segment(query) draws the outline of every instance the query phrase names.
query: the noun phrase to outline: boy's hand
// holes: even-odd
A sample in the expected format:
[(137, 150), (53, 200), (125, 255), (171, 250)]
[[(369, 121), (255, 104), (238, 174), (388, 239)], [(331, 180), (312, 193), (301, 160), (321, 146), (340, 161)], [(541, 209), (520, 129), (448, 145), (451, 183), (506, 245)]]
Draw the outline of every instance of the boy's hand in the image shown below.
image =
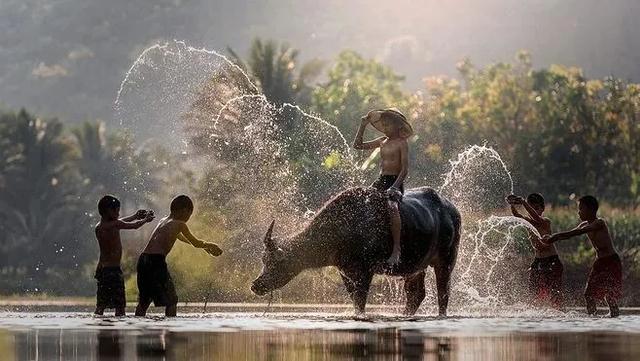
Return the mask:
[(401, 201), (403, 196), (401, 191), (398, 189), (394, 187), (390, 187), (392, 188), (387, 189), (386, 194), (389, 198), (390, 200), (398, 202)]
[(557, 241), (557, 237), (554, 235), (546, 235), (541, 238), (541, 242), (544, 244), (549, 245)]
[(212, 243), (205, 243), (203, 249), (208, 253), (213, 256), (220, 256), (223, 252), (216, 244)]
[(141, 209), (139, 209), (135, 214), (135, 218), (138, 219), (145, 219), (147, 216), (147, 210)]
[(147, 211), (145, 211), (145, 216), (144, 218), (146, 222), (152, 222), (155, 217), (155, 215), (153, 211), (151, 210)]
[(512, 194), (512, 195), (507, 196), (506, 199), (507, 203), (511, 204), (512, 205), (522, 204), (524, 201), (524, 199), (522, 197), (518, 196)]

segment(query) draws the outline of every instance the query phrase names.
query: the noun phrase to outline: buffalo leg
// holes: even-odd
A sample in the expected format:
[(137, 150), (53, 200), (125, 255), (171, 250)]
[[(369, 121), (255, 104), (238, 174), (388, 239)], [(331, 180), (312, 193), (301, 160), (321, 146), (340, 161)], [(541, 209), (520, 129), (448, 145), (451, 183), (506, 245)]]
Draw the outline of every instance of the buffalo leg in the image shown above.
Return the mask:
[(423, 271), (408, 277), (404, 278), (404, 288), (406, 296), (406, 305), (404, 313), (406, 315), (414, 315), (425, 297), (425, 284), (424, 286), (425, 272)]
[(346, 273), (341, 275), (346, 288), (354, 304), (355, 310), (357, 314), (363, 314), (364, 312), (368, 294), (373, 274), (369, 272), (355, 272), (351, 273)]
[(453, 267), (447, 264), (439, 264), (434, 267), (436, 279), (437, 289), (439, 316), (446, 316), (449, 298), (449, 291), (450, 279)]

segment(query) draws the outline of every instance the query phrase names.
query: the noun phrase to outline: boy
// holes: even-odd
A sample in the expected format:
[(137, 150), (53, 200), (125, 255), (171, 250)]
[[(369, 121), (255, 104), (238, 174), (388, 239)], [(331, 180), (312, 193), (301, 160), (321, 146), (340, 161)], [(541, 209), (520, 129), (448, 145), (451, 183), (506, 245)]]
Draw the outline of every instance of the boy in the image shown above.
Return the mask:
[[(381, 168), (380, 176), (371, 186), (386, 193), (389, 198), (389, 202), (391, 213), (391, 231), (393, 239), (393, 250), (387, 261), (389, 265), (394, 266), (400, 262), (401, 221), (398, 204), (402, 199), (404, 188), (403, 184), (408, 172), (408, 137), (412, 135), (412, 130), (404, 115), (395, 109), (386, 109), (382, 110), (371, 110), (366, 116), (361, 118), (361, 122), (354, 141), (353, 148), (358, 149), (380, 149)], [(382, 131), (385, 135), (363, 143), (364, 130), (368, 124), (372, 124), (377, 129)]]
[[(554, 307), (558, 309), (562, 307), (562, 280), (563, 266), (558, 256), (555, 246), (542, 243), (539, 237), (531, 232), (529, 234), (529, 240), (534, 250), (534, 260), (529, 269), (529, 289), (532, 296), (536, 303), (549, 303)], [(511, 195), (507, 197), (507, 201), (510, 205), (513, 216), (524, 219), (534, 227), (542, 237), (551, 234), (551, 221), (543, 215), (545, 208), (545, 202), (543, 196), (538, 193), (533, 193), (528, 195), (526, 200), (519, 196)], [(516, 208), (515, 205), (522, 205), (528, 213), (528, 217), (520, 214)]]
[(542, 240), (544, 243), (551, 244), (559, 240), (567, 239), (579, 235), (586, 234), (596, 252), (596, 259), (591, 269), (584, 294), (586, 302), (588, 314), (595, 315), (597, 310), (597, 302), (603, 299), (608, 303), (611, 318), (619, 316), (618, 300), (622, 297), (622, 267), (620, 258), (615, 249), (605, 220), (597, 216), (599, 205), (595, 197), (588, 195), (580, 198), (578, 206), (578, 214), (582, 223), (572, 230), (545, 236)]
[(126, 303), (123, 276), (120, 266), (122, 251), (122, 246), (120, 236), (120, 229), (137, 229), (154, 219), (153, 211), (139, 210), (133, 215), (119, 219), (120, 201), (111, 195), (105, 195), (98, 201), (98, 209), (101, 219), (95, 227), (95, 234), (99, 245), (100, 253), (99, 261), (96, 268), (95, 275), (97, 282), (96, 315), (103, 315), (105, 308), (115, 308), (115, 316), (124, 316)]
[(192, 245), (197, 248), (203, 248), (210, 254), (217, 257), (223, 252), (217, 245), (200, 240), (192, 235), (186, 223), (189, 219), (193, 211), (193, 202), (187, 195), (180, 195), (173, 199), (170, 206), (170, 215), (161, 219), (154, 230), (146, 247), (140, 256), (137, 265), (137, 282), (139, 293), (139, 299), (135, 314), (137, 316), (145, 316), (148, 308), (153, 300), (156, 307), (165, 306), (165, 316), (170, 317), (176, 316), (177, 310), (177, 297), (172, 279), (167, 267), (165, 259), (175, 243), (176, 239)]

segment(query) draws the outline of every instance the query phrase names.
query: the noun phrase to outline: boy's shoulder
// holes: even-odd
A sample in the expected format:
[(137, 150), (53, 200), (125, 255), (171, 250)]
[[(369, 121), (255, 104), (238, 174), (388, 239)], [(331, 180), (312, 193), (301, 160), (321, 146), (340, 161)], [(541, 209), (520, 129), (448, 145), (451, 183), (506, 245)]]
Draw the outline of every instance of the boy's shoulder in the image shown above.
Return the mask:
[(95, 226), (95, 230), (107, 229), (113, 226), (118, 220), (106, 220), (102, 219), (98, 221), (98, 222)]

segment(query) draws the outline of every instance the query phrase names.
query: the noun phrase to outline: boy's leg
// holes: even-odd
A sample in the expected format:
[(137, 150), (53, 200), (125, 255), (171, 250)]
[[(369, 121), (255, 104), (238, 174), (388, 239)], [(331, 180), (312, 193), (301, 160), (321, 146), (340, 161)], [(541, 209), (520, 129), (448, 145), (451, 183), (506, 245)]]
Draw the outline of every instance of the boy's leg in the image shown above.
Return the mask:
[(94, 312), (95, 315), (103, 315), (104, 313), (104, 311), (105, 307), (100, 306), (96, 306), (96, 308)]
[(121, 306), (120, 306), (115, 309), (115, 315), (116, 317), (120, 317), (125, 316), (125, 307)]
[(610, 310), (610, 317), (615, 318), (613, 317), (618, 317), (620, 314), (619, 307), (616, 299), (612, 297), (608, 296), (607, 295), (606, 300)]
[(596, 300), (592, 297), (588, 295), (585, 295), (586, 307), (588, 316), (589, 315), (595, 315), (597, 312), (597, 307)]
[(135, 312), (135, 316), (139, 317), (143, 317), (146, 316), (146, 313), (151, 303), (151, 300), (146, 300), (140, 299), (136, 308)]
[(165, 316), (168, 317), (176, 317), (177, 313), (177, 304), (173, 304), (171, 305), (167, 305), (165, 309)]
[(391, 218), (391, 229), (393, 240), (393, 248), (392, 253), (387, 262), (392, 265), (397, 264), (400, 260), (400, 252), (401, 230), (401, 222), (400, 215), (397, 202), (389, 201), (389, 205), (391, 210), (390, 214)]

